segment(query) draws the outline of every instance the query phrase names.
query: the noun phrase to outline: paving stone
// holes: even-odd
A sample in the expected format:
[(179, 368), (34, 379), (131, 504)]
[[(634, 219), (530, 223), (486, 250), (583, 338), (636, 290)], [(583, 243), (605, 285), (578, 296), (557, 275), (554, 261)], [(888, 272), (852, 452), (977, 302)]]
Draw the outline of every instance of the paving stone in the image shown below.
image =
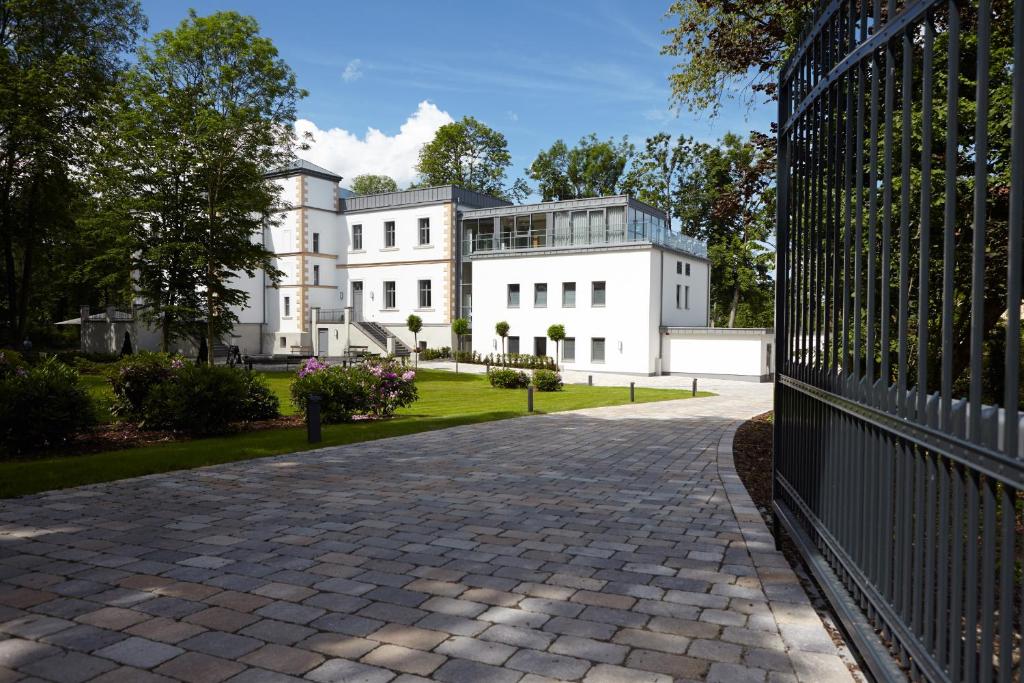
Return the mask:
[(125, 639), (129, 636), (122, 632), (108, 630), (88, 625), (78, 625), (40, 638), (43, 642), (71, 650), (89, 653)]
[(175, 644), (205, 631), (204, 627), (170, 619), (157, 617), (135, 625), (125, 631), (127, 633), (145, 638), (170, 644)]
[(484, 622), (456, 616), (438, 613), (430, 614), (414, 624), (426, 629), (445, 632), (453, 635), (468, 636), (475, 636), (492, 625), (488, 622)]
[(259, 620), (258, 616), (221, 607), (212, 607), (205, 610), (185, 616), (184, 621), (213, 630), (229, 632), (234, 632)]
[(448, 634), (400, 624), (390, 624), (367, 636), (368, 639), (410, 648), (429, 651), (448, 638)]
[(390, 644), (382, 644), (363, 657), (360, 661), (364, 663), (407, 673), (427, 676), (446, 661), (445, 656)]
[(443, 683), (517, 683), (522, 677), (522, 673), (469, 660), (461, 659), (451, 659), (432, 674), (434, 679)]
[(544, 630), (559, 634), (578, 636), (605, 640), (610, 639), (617, 630), (615, 625), (577, 619), (555, 617), (544, 624)]
[(116, 668), (93, 679), (90, 683), (173, 683), (173, 679), (134, 667), (129, 667), (125, 666)]
[(379, 646), (379, 642), (340, 634), (318, 633), (298, 643), (299, 648), (318, 652), (328, 657), (337, 658), (358, 659), (371, 650)]
[(394, 678), (395, 674), (388, 670), (360, 663), (342, 659), (331, 659), (306, 674), (306, 678), (321, 683), (386, 683)]
[(138, 637), (132, 637), (96, 651), (95, 654), (125, 665), (142, 668), (152, 668), (183, 653), (182, 648)]
[(115, 668), (118, 666), (107, 660), (76, 652), (67, 652), (50, 657), (34, 661), (20, 667), (20, 671), (57, 683), (81, 683)]
[(694, 679), (703, 679), (710, 666), (709, 662), (689, 657), (670, 654), (648, 650), (636, 649), (631, 652), (626, 661), (627, 667), (667, 674), (675, 678)]
[(736, 664), (732, 664), (716, 662), (711, 665), (707, 678), (707, 683), (762, 683), (766, 680), (767, 674), (765, 670), (743, 666)]
[(475, 617), (489, 609), (488, 605), (461, 599), (456, 599), (444, 597), (433, 597), (419, 605), (422, 609), (457, 616), (461, 616), (469, 618)]
[(274, 644), (269, 644), (246, 655), (239, 660), (249, 665), (255, 666), (285, 674), (300, 675), (314, 668), (324, 661), (324, 657), (308, 650)]
[(237, 634), (255, 638), (265, 642), (283, 645), (291, 645), (316, 633), (315, 629), (299, 625), (267, 619), (263, 619), (240, 630)]
[(269, 604), (256, 610), (255, 615), (267, 618), (299, 624), (306, 624), (325, 614), (326, 610), (320, 608), (281, 601)]
[(155, 668), (154, 672), (190, 683), (219, 683), (239, 673), (245, 669), (244, 665), (206, 654), (193, 652), (187, 652)]
[(528, 628), (503, 625), (495, 625), (480, 634), (480, 639), (498, 642), (517, 647), (523, 647), (541, 650), (546, 649), (555, 638), (555, 635)]
[(59, 632), (75, 625), (73, 621), (42, 615), (30, 614), (7, 621), (0, 625), (0, 633), (5, 633), (11, 636), (16, 636), (28, 639), (37, 640), (45, 636)]
[(633, 629), (623, 629), (615, 634), (614, 642), (627, 646), (659, 651), (674, 654), (684, 654), (690, 644), (691, 640), (683, 636)]
[(527, 649), (519, 650), (505, 665), (507, 668), (554, 677), (555, 679), (571, 680), (581, 678), (591, 666), (590, 662), (580, 659)]
[(713, 661), (738, 664), (741, 660), (743, 650), (740, 646), (730, 643), (714, 640), (709, 640), (699, 639), (692, 641), (687, 653), (691, 657)]
[(501, 665), (516, 652), (516, 648), (505, 644), (466, 637), (456, 636), (444, 642), (436, 648), (436, 652), (452, 657), (471, 660), (492, 665)]
[(592, 661), (613, 664), (620, 664), (625, 658), (629, 648), (616, 644), (581, 637), (563, 635), (554, 641), (548, 651), (555, 653)]
[(262, 642), (253, 638), (216, 631), (208, 631), (178, 643), (180, 647), (190, 650), (232, 659), (236, 659), (262, 646)]
[(583, 679), (584, 683), (672, 683), (673, 679), (671, 676), (635, 669), (630, 669), (619, 666), (603, 664), (598, 664), (591, 669)]

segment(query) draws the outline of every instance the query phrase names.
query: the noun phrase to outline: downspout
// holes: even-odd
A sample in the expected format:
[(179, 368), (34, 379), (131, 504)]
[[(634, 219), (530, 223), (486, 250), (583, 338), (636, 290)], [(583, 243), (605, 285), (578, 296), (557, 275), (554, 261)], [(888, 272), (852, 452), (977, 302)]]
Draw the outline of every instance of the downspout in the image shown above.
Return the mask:
[(663, 359), (663, 337), (661, 330), (663, 323), (664, 287), (664, 263), (666, 255), (664, 250), (660, 250), (659, 273), (659, 280), (660, 280), (658, 301), (659, 311), (659, 321), (656, 333), (658, 337), (658, 347), (657, 366), (658, 374), (664, 374)]

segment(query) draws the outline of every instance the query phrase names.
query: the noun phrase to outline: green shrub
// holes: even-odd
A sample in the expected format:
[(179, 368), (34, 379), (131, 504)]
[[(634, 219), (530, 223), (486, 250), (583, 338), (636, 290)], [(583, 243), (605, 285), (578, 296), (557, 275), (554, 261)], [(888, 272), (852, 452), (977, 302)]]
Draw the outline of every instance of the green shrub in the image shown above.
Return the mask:
[(321, 421), (328, 424), (348, 421), (355, 415), (391, 416), (398, 408), (412, 404), (418, 397), (413, 370), (403, 368), (395, 359), (371, 360), (363, 364), (349, 367), (333, 366), (312, 357), (302, 365), (291, 387), (293, 404), (304, 416), (308, 409), (309, 397), (314, 394), (319, 395), (321, 402)]
[(166, 429), (200, 435), (214, 434), (226, 431), (230, 423), (242, 419), (241, 411), (246, 393), (246, 387), (242, 371), (222, 366), (184, 364), (182, 368), (175, 368), (168, 380), (152, 386), (144, 402), (144, 425), (149, 428)]
[(17, 354), (3, 351), (0, 357), (0, 455), (8, 456), (28, 453), (63, 443), (70, 437), (90, 427), (95, 421), (95, 411), (87, 391), (80, 385), (77, 372), (53, 358), (48, 358), (33, 367), (25, 368)]
[(111, 411), (114, 416), (140, 423), (145, 423), (145, 405), (152, 390), (157, 386), (169, 381), (175, 371), (184, 368), (185, 364), (184, 360), (164, 353), (140, 352), (117, 363), (109, 378), (113, 389), (114, 397)]
[(451, 347), (442, 347), (438, 349), (427, 348), (420, 352), (419, 357), (420, 360), (425, 361), (440, 359), (447, 359), (451, 357)]
[(530, 378), (525, 372), (506, 368), (499, 368), (491, 370), (488, 374), (488, 378), (491, 386), (499, 388), (526, 388), (530, 383)]
[(549, 392), (561, 391), (563, 387), (562, 379), (559, 373), (552, 370), (542, 369), (538, 369), (533, 372), (533, 384), (538, 391)]
[(280, 415), (280, 401), (263, 376), (252, 372), (244, 371), (242, 375), (244, 390), (239, 411), (239, 419), (246, 421), (258, 421), (276, 418)]

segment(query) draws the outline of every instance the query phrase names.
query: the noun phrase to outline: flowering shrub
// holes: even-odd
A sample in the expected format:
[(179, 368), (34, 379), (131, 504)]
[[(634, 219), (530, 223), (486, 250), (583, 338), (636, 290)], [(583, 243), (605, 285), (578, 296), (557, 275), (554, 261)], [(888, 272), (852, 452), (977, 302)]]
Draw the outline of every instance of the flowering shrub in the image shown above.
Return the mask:
[(559, 373), (553, 370), (539, 369), (533, 372), (533, 384), (538, 391), (547, 392), (561, 391), (563, 387), (562, 379)]
[(171, 379), (174, 371), (184, 367), (184, 361), (180, 358), (163, 353), (141, 352), (130, 356), (126, 357), (117, 364), (109, 379), (113, 389), (114, 399), (111, 409), (113, 416), (141, 423), (145, 422), (145, 403), (153, 388)]
[(26, 367), (17, 354), (6, 351), (0, 353), (0, 457), (21, 454), (62, 443), (71, 436), (91, 426), (95, 420), (94, 408), (87, 392), (79, 383), (79, 377), (76, 371), (53, 358), (48, 358), (33, 367)]
[(308, 408), (309, 397), (315, 394), (320, 396), (322, 422), (330, 424), (349, 420), (355, 415), (390, 416), (399, 408), (412, 404), (418, 397), (415, 381), (415, 372), (404, 368), (393, 360), (371, 360), (364, 364), (350, 367), (333, 366), (313, 358), (304, 363), (292, 384), (291, 392), (294, 405), (305, 415)]
[(525, 372), (506, 368), (499, 368), (491, 370), (488, 374), (488, 378), (491, 386), (499, 388), (526, 388), (530, 383), (530, 378)]

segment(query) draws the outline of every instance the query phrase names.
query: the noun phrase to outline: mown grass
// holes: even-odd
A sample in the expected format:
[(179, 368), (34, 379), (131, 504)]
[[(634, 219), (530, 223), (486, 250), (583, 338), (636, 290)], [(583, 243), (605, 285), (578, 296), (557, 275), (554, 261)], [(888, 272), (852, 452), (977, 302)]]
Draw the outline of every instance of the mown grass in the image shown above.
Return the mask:
[[(390, 419), (324, 426), (320, 445), (307, 444), (305, 428), (274, 429), (239, 433), (226, 436), (167, 443), (86, 455), (60, 456), (0, 462), (0, 499), (43, 491), (306, 450), (317, 447), (347, 444), (527, 415), (526, 390), (493, 389), (482, 375), (454, 373), (436, 370), (420, 370), (418, 375), (419, 400)], [(544, 413), (629, 403), (629, 388), (567, 385), (563, 392), (535, 393), (535, 412)], [(288, 396), (292, 373), (263, 373), (280, 399), (283, 415), (296, 414)], [(84, 375), (83, 380), (100, 409), (108, 414), (112, 394), (104, 377)], [(690, 398), (691, 392), (684, 390), (636, 388), (636, 401), (640, 403)], [(707, 392), (698, 392), (698, 397), (712, 395)]]

